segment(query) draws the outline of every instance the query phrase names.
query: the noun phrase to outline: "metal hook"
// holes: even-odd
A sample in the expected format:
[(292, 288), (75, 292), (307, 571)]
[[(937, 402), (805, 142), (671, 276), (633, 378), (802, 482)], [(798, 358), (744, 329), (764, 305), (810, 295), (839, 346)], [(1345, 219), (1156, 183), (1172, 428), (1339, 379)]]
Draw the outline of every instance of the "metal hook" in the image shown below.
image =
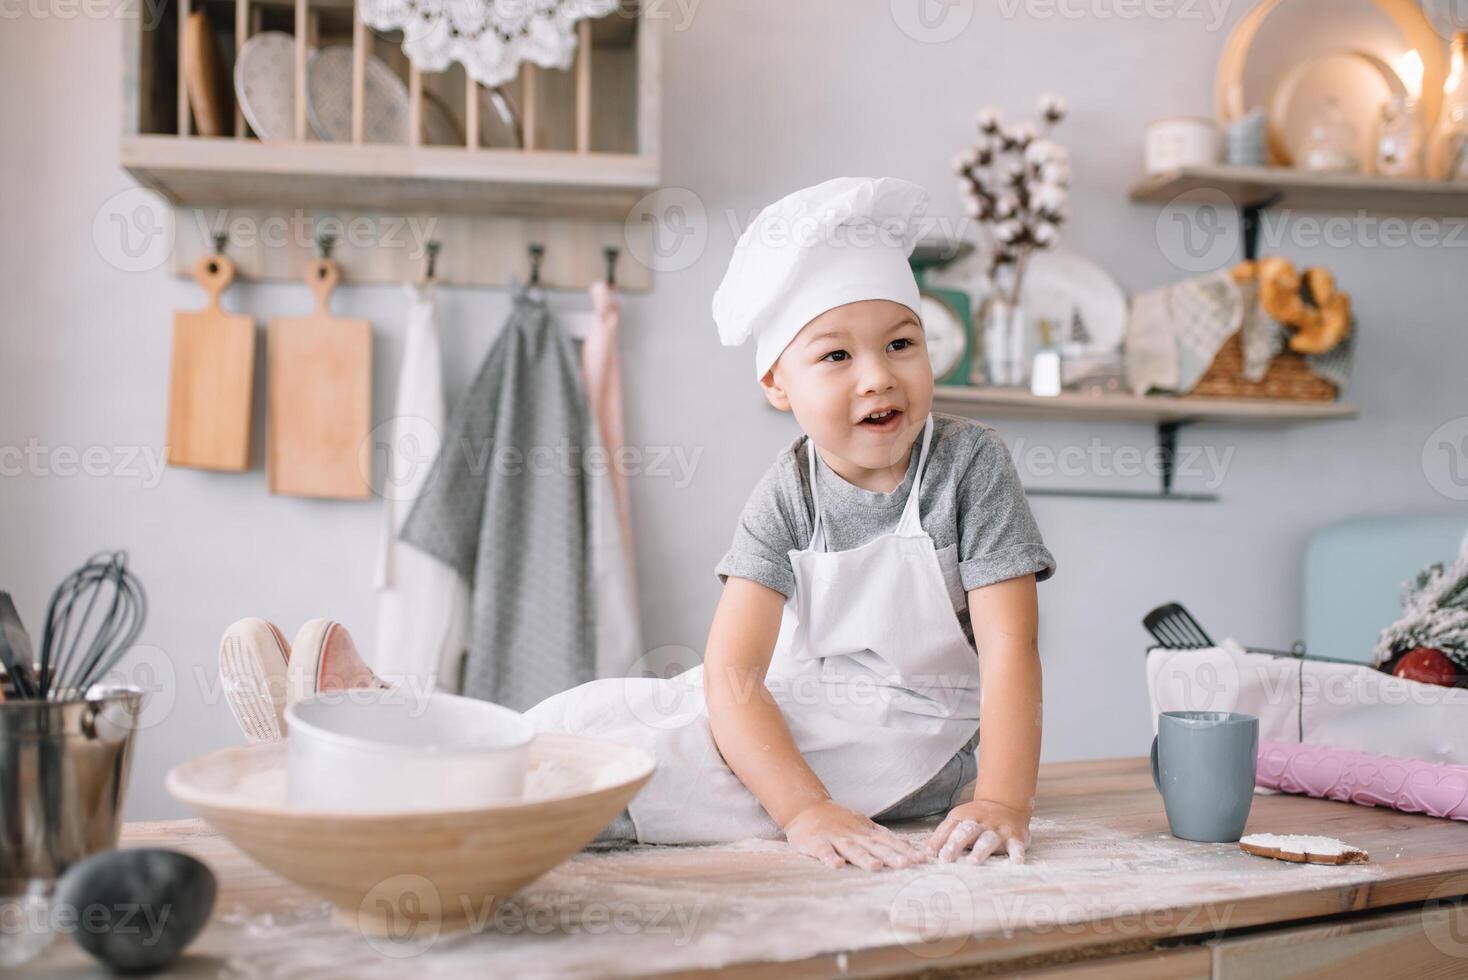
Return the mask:
[(604, 246), (603, 251), (606, 264), (606, 282), (608, 286), (615, 286), (616, 266), (619, 255), (619, 249), (615, 246)]
[(534, 286), (539, 285), (540, 279), (540, 266), (545, 253), (545, 247), (541, 244), (529, 244), (528, 249), (531, 265), (529, 279), (529, 285)]
[(426, 243), (427, 260), (425, 277), (428, 282), (432, 282), (435, 278), (436, 260), (441, 247), (441, 243), (435, 240), (431, 240)]
[(216, 233), (212, 236), (214, 249), (214, 253), (220, 255), (224, 254), (228, 241), (228, 237), (227, 233)]
[(326, 233), (319, 234), (316, 241), (320, 259), (327, 260), (331, 259), (331, 254), (336, 242), (336, 236)]

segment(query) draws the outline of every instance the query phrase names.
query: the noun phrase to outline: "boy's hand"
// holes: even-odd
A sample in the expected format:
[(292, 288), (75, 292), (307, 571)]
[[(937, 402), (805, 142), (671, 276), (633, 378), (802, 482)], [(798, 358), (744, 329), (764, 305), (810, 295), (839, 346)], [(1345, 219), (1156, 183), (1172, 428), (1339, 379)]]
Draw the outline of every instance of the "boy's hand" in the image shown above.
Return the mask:
[(925, 862), (927, 855), (863, 815), (829, 800), (808, 807), (791, 819), (784, 829), (788, 842), (799, 851), (818, 860), (832, 868), (840, 868), (847, 862), (869, 871), (876, 871), (885, 866), (900, 868)]
[(1000, 850), (1006, 851), (1012, 863), (1023, 864), (1030, 839), (1029, 831), (1030, 813), (994, 801), (977, 800), (955, 806), (926, 842), (927, 855), (951, 863), (969, 848), (969, 863), (981, 863)]

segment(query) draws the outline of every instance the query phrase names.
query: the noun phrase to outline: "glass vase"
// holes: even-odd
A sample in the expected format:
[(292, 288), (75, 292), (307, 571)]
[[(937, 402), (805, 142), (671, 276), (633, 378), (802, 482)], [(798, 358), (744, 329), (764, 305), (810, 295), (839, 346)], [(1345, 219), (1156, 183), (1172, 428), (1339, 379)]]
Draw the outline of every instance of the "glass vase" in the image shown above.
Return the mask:
[(1429, 175), (1436, 179), (1451, 181), (1468, 181), (1468, 31), (1458, 31), (1453, 39), (1450, 75), (1446, 84), (1440, 116), (1429, 146)]
[(1022, 305), (996, 298), (987, 303), (982, 324), (985, 378), (989, 384), (1000, 386), (1022, 386), (1028, 384), (1030, 363), (1032, 352), (1028, 332), (1028, 322)]

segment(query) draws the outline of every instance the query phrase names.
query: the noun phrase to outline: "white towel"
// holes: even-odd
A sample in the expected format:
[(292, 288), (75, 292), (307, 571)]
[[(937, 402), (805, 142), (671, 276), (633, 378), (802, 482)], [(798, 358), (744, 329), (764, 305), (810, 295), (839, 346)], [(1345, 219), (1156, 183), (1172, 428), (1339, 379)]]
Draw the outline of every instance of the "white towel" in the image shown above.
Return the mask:
[(426, 483), (441, 446), (445, 424), (441, 350), (435, 317), (436, 297), (434, 288), (409, 285), (406, 333), (393, 417), (373, 431), (374, 466), (384, 467), (378, 485), (385, 505), (376, 579), (378, 595), (377, 640), (371, 664), (378, 675), (395, 684), (412, 683), (411, 691), (457, 690), (458, 661), (465, 644), (469, 588), (453, 568), (397, 537), (398, 533)]

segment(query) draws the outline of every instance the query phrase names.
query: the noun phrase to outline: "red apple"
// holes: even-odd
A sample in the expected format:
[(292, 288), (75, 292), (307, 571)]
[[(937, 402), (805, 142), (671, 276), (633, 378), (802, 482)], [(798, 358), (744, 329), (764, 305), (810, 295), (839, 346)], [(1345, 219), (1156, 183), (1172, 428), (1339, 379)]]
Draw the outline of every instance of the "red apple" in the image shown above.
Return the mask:
[(1425, 683), (1451, 687), (1458, 683), (1458, 668), (1443, 652), (1430, 648), (1416, 648), (1402, 656), (1393, 670), (1394, 676)]

